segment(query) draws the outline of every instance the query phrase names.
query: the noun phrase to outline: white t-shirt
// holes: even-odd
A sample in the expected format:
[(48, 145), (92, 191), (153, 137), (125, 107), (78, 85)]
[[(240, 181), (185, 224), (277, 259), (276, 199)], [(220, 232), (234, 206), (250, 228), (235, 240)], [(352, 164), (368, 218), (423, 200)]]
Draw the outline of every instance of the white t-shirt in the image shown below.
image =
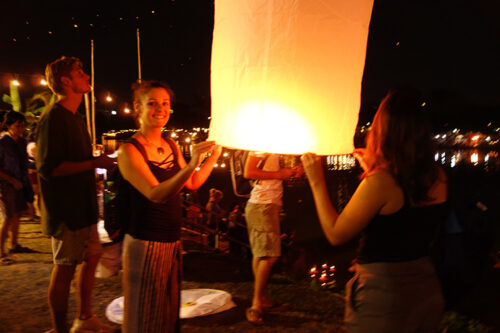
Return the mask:
[[(264, 180), (259, 180), (255, 184), (251, 192), (249, 202), (257, 204), (268, 204), (273, 203), (281, 206), (282, 204), (283, 185), (281, 179), (268, 179)], [(265, 163), (262, 170), (267, 171), (280, 171), (279, 155), (275, 154), (270, 154), (265, 161)], [(256, 156), (260, 157), (263, 155), (262, 153), (250, 152), (249, 156)]]

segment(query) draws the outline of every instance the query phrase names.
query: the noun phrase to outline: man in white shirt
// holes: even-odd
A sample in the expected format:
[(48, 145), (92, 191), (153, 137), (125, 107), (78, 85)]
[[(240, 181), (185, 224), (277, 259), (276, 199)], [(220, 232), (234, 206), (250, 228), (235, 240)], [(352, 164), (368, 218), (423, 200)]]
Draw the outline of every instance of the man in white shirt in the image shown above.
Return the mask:
[(253, 256), (252, 263), (252, 269), (254, 276), (254, 294), (251, 307), (245, 312), (248, 321), (258, 325), (263, 325), (262, 311), (276, 304), (267, 296), (266, 287), (271, 269), (281, 254), (280, 223), (279, 214), (282, 205), (283, 179), (300, 176), (303, 172), (302, 167), (286, 168), (280, 168), (279, 155), (271, 154), (250, 153), (245, 164), (244, 173), (245, 178), (258, 180), (253, 188), (245, 209), (245, 215), (251, 248)]

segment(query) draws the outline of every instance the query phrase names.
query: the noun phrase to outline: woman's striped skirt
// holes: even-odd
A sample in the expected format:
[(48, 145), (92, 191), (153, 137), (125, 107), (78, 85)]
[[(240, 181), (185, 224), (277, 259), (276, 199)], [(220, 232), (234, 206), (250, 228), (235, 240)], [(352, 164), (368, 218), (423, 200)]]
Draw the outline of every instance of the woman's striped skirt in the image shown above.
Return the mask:
[(121, 332), (132, 333), (145, 333), (180, 332), (179, 313), (182, 258), (181, 242), (160, 242), (139, 240), (127, 234), (124, 239), (123, 254), (123, 260), (124, 318)]

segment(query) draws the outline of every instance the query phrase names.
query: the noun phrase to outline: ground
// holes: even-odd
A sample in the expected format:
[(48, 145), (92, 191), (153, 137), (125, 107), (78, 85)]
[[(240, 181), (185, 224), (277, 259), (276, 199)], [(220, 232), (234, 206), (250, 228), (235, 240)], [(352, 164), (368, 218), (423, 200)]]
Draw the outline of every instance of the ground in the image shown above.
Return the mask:
[[(340, 293), (311, 288), (310, 283), (306, 280), (293, 280), (282, 274), (275, 274), (270, 284), (271, 296), (280, 302), (288, 304), (288, 310), (266, 314), (264, 318), (266, 325), (262, 327), (256, 327), (245, 320), (245, 310), (251, 303), (252, 285), (248, 262), (240, 258), (219, 254), (210, 254), (199, 252), (191, 252), (184, 255), (184, 277), (183, 288), (210, 288), (224, 290), (230, 292), (237, 307), (219, 314), (182, 321), (182, 330), (188, 332), (343, 332), (342, 323), (344, 300)], [(52, 268), (49, 238), (41, 234), (39, 223), (29, 220), (25, 220), (21, 222), (20, 244), (37, 250), (39, 253), (15, 255), (15, 264), (0, 267), (0, 333), (33, 333), (43, 332), (51, 327), (46, 296), (50, 273)], [(499, 291), (498, 284), (500, 275), (498, 270), (490, 270), (484, 281), (456, 310), (468, 316), (466, 320), (476, 318), (491, 328), (490, 332), (494, 332), (499, 325), (497, 316)], [(110, 277), (97, 279), (94, 300), (94, 312), (104, 319), (106, 306), (114, 299), (121, 296), (120, 274)], [(73, 318), (76, 309), (74, 289), (71, 292), (69, 319)], [(448, 330), (448, 332), (466, 332), (467, 330)], [(457, 322), (457, 318), (448, 316), (452, 321)], [(476, 329), (471, 332), (484, 332), (484, 330)]]

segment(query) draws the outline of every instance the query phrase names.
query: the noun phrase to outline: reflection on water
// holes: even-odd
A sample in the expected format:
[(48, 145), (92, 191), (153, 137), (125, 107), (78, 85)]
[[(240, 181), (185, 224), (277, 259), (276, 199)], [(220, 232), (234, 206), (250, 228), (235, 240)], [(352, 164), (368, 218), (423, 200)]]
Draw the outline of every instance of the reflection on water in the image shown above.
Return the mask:
[[(459, 163), (463, 163), (482, 168), (491, 171), (500, 171), (500, 163), (499, 152), (493, 150), (487, 151), (479, 149), (462, 149), (458, 150), (442, 149), (436, 152), (434, 157), (435, 161), (439, 162), (444, 166), (453, 168)], [(328, 171), (340, 171), (353, 169), (356, 165), (356, 160), (353, 155), (347, 154), (349, 155), (331, 155), (325, 157), (326, 166)]]
[(488, 151), (476, 149), (464, 149), (460, 150), (439, 150), (435, 155), (435, 161), (440, 162), (443, 166), (447, 166), (453, 168), (459, 163), (463, 163), (475, 166), (484, 168), (484, 169), (493, 171), (500, 168), (500, 164), (499, 153), (496, 151)]

